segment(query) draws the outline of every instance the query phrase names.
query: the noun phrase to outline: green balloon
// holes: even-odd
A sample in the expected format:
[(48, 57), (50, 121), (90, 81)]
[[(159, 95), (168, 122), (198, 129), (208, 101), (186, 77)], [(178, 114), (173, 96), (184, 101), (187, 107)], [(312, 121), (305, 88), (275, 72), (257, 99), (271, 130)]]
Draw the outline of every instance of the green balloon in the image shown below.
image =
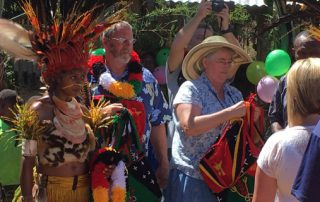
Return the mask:
[(168, 48), (164, 48), (162, 49), (157, 53), (156, 57), (156, 61), (157, 65), (161, 66), (162, 65), (166, 65), (166, 62), (169, 55), (169, 50)]
[(262, 77), (266, 76), (265, 67), (265, 66), (264, 62), (260, 61), (254, 61), (247, 67), (246, 74), (247, 78), (252, 84), (257, 85), (261, 79)]
[(101, 48), (97, 49), (91, 52), (93, 53), (90, 54), (97, 56), (101, 55), (105, 55), (105, 49), (104, 48)]
[(284, 50), (276, 49), (278, 50), (274, 50), (268, 54), (265, 62), (265, 66), (266, 72), (268, 75), (275, 76), (280, 76), (286, 73), (289, 69), (291, 65), (291, 61), (290, 57), (287, 52), (283, 51)]

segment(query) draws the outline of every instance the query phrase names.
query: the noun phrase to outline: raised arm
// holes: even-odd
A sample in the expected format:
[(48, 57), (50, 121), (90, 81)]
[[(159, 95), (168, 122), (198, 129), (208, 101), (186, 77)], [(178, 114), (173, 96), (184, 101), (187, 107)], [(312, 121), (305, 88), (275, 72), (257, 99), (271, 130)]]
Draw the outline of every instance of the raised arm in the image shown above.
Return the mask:
[(203, 19), (209, 14), (213, 11), (212, 10), (211, 1), (208, 1), (202, 0), (199, 6), (198, 11), (194, 17), (182, 28), (180, 29), (171, 45), (170, 52), (168, 59), (168, 66), (169, 72), (173, 72), (179, 67), (183, 60), (184, 56), (184, 52), (188, 45), (194, 33)]
[(231, 26), (230, 23), (229, 9), (227, 5), (228, 4), (225, 4), (225, 8), (220, 12), (214, 15), (218, 17), (218, 21), (221, 26), (219, 26), (220, 28), (221, 34), (231, 43), (235, 45), (240, 46), (240, 44), (236, 37), (234, 35), (232, 31), (233, 31), (230, 26)]

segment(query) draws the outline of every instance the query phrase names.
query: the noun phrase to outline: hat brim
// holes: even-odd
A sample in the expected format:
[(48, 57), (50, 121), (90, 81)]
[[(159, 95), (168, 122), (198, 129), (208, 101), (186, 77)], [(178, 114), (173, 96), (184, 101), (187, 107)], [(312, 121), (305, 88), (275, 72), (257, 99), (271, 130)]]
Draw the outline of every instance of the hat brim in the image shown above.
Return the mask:
[(215, 49), (223, 48), (224, 47), (232, 49), (235, 53), (233, 57), (233, 62), (231, 67), (229, 70), (228, 75), (228, 79), (231, 79), (235, 74), (241, 64), (243, 64), (248, 63), (252, 61), (250, 57), (244, 50), (239, 47), (228, 42), (218, 42), (214, 41), (216, 42), (211, 42), (203, 43), (199, 44), (190, 50), (184, 59), (182, 66), (182, 72), (184, 77), (188, 80), (193, 80), (198, 79), (202, 72), (202, 64), (200, 64), (200, 60), (212, 50)]

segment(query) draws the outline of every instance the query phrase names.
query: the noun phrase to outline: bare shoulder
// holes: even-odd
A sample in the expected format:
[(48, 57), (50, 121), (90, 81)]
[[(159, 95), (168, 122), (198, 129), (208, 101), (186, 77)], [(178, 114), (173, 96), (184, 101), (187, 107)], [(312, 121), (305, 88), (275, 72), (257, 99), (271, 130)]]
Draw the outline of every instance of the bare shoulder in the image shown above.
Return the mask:
[(51, 119), (53, 116), (53, 105), (51, 100), (49, 96), (44, 96), (40, 98), (32, 103), (30, 107), (31, 110), (35, 110), (38, 114), (40, 120)]

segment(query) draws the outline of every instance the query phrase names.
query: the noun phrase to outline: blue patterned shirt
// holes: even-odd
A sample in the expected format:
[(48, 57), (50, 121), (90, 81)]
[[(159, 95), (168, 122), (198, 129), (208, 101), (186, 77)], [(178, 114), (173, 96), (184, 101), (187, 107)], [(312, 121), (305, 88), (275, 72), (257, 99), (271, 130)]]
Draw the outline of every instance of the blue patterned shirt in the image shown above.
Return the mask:
[[(145, 68), (142, 68), (143, 74), (142, 90), (140, 94), (134, 99), (141, 102), (144, 104), (146, 115), (146, 124), (145, 131), (143, 135), (142, 139), (144, 146), (146, 152), (148, 152), (148, 143), (150, 139), (151, 131), (152, 126), (157, 126), (165, 123), (171, 120), (171, 112), (157, 81), (149, 70)], [(129, 71), (125, 71), (122, 75), (117, 77), (114, 75), (112, 75), (115, 80), (120, 81), (124, 81), (127, 77)], [(101, 85), (93, 89), (93, 95), (103, 95), (103, 90)], [(110, 71), (107, 68), (106, 71)]]
[[(198, 136), (189, 137), (185, 135), (179, 126), (178, 121), (174, 120), (177, 127), (173, 138), (172, 153), (172, 159), (171, 163), (172, 167), (180, 170), (187, 175), (198, 179), (202, 179), (199, 169), (199, 164), (200, 160), (210, 147), (210, 146), (214, 144), (218, 137), (223, 126), (223, 125), (213, 128), (209, 131)], [(197, 80), (184, 82), (180, 88), (173, 102), (174, 108), (177, 104), (186, 103), (196, 105), (201, 108), (201, 115), (211, 114), (233, 105), (239, 101), (243, 100), (241, 92), (227, 83), (224, 86), (224, 100), (219, 101), (215, 90), (204, 73)]]

